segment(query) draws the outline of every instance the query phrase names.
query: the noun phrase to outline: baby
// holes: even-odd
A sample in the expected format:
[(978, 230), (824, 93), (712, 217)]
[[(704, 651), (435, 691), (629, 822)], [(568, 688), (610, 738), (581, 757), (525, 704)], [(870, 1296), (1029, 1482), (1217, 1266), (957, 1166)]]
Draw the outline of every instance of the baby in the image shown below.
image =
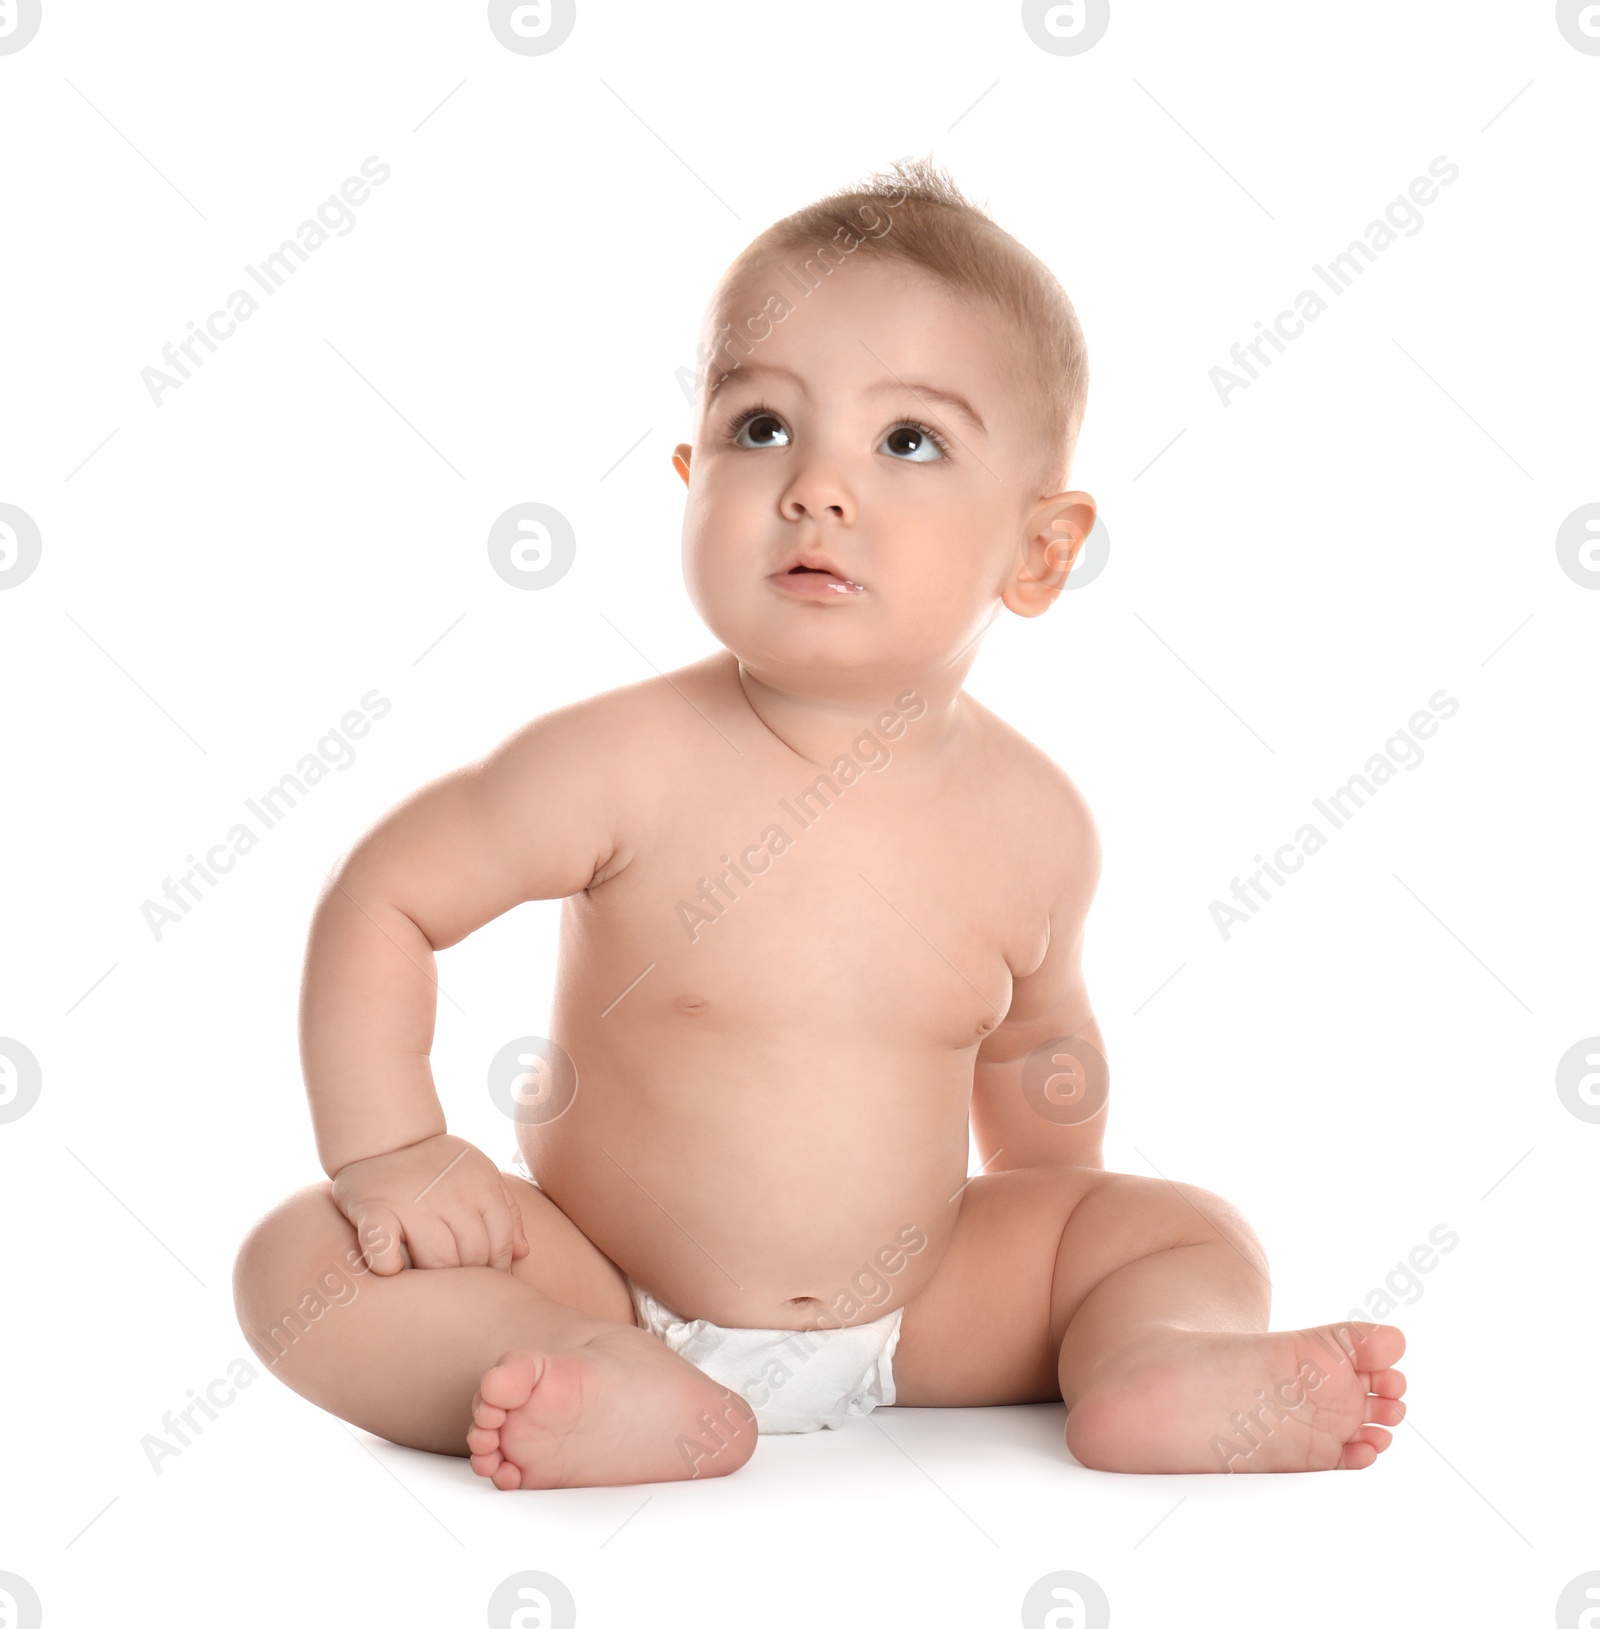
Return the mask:
[[(1085, 1467), (1154, 1473), (1359, 1469), (1373, 1464), (1403, 1415), (1400, 1330), (1362, 1322), (1267, 1333), (1270, 1283), (1261, 1243), (1227, 1202), (1189, 1184), (1103, 1169), (1107, 1071), (1080, 959), (1100, 859), (1092, 816), (1065, 772), (961, 688), (984, 631), (1002, 609), (1032, 619), (1055, 604), (1096, 516), (1092, 497), (1064, 488), (1086, 399), (1086, 353), (1072, 305), (1049, 270), (925, 161), (907, 162), (770, 226), (730, 266), (707, 309), (693, 441), (672, 454), (687, 490), (682, 559), (689, 596), (723, 649), (682, 669), (537, 716), (489, 755), (422, 788), (377, 823), (342, 861), (316, 908), (304, 971), (301, 1051), (325, 1182), (296, 1193), (255, 1227), (237, 1259), (235, 1304), (254, 1349), (292, 1389), (394, 1443), (463, 1456), (500, 1490), (724, 1476), (747, 1462), (760, 1432), (817, 1430), (889, 1405), (947, 1407), (1064, 1401), (1066, 1445)], [(550, 1042), (522, 1056), (513, 1101), (524, 1175), (449, 1134), (430, 1071), (438, 953), (525, 900), (564, 900)], [(967, 1178), (969, 1122), (983, 1173)]]

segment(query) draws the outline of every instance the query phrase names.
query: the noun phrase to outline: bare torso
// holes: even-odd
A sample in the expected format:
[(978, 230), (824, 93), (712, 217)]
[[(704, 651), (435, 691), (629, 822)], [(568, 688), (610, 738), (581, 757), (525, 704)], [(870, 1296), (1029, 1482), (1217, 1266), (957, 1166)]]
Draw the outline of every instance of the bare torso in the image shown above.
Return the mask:
[[(630, 796), (615, 852), (589, 889), (565, 901), (551, 1034), (577, 1064), (578, 1089), (569, 1109), (548, 1124), (520, 1128), (524, 1154), (547, 1195), (619, 1266), (683, 1316), (752, 1327), (796, 1328), (879, 1317), (913, 1297), (935, 1271), (954, 1226), (967, 1166), (967, 1116), (977, 1045), (1005, 1016), (1014, 979), (1034, 970), (1046, 952), (1048, 892), (1071, 861), (1050, 842), (1049, 760), (964, 694), (948, 744), (936, 755), (866, 768), (896, 745), (880, 729), (874, 746), (843, 725), (838, 750), (861, 768), (854, 782), (796, 754), (763, 725), (743, 696), (734, 659), (725, 652), (680, 671), (607, 719), (639, 739), (609, 739), (601, 750), (628, 755)], [(914, 701), (905, 715), (905, 740), (918, 729)]]

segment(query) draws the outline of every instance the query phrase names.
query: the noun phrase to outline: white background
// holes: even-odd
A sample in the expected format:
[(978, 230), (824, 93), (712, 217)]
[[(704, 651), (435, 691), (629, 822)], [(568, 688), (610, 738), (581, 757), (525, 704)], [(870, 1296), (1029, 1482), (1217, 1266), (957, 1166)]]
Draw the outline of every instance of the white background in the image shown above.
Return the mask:
[[(39, 1591), (48, 1623), (481, 1625), (493, 1586), (523, 1567), (562, 1578), (585, 1624), (1015, 1624), (1027, 1586), (1056, 1568), (1094, 1577), (1119, 1624), (1544, 1623), (1597, 1546), (1593, 1185), (1600, 1134), (1557, 1099), (1556, 1060), (1597, 1031), (1594, 682), (1600, 598), (1562, 575), (1553, 543), (1563, 517), (1598, 498), (1594, 186), (1600, 62), (1562, 39), (1551, 6), (1117, 2), (1104, 40), (1079, 57), (1041, 51), (1009, 5), (581, 3), (571, 39), (546, 57), (504, 49), (477, 4), (46, 4), (38, 38), (0, 61), (0, 494), (41, 528), (40, 568), (0, 600), (0, 1028), (41, 1060), (39, 1103), (1, 1131), (0, 1564)], [(1114, 1072), (1107, 1164), (1215, 1188), (1252, 1218), (1274, 1263), (1276, 1327), (1345, 1316), (1442, 1222), (1460, 1244), (1403, 1292), (1410, 1416), (1375, 1469), (1357, 1476), (1146, 1478), (1081, 1471), (1061, 1447), (1062, 1409), (886, 1411), (843, 1432), (763, 1441), (752, 1464), (722, 1482), (498, 1496), (466, 1468), (354, 1433), (264, 1376), (157, 1477), (140, 1439), (247, 1351), (230, 1307), (232, 1254), (263, 1209), (318, 1175), (299, 1076), (294, 1007), (309, 910), (335, 858), (397, 799), (548, 709), (707, 654), (677, 563), (683, 491), (668, 458), (692, 420), (679, 380), (715, 277), (769, 221), (901, 155), (930, 153), (1062, 278), (1086, 329), (1093, 379), (1074, 481), (1101, 500), (1111, 562), (1041, 620), (994, 625), (968, 687), (1064, 765), (1095, 809), (1106, 852), (1087, 965)], [(559, 906), (523, 907), (444, 955), (435, 1070), (453, 1129), (506, 1160), (513, 1143), (483, 1084), (486, 1061), (512, 1035), (545, 1032)], [(374, 687), (393, 702), (349, 769), (332, 774), (159, 942), (139, 911)], [(1271, 902), (1225, 943), (1207, 910), (1443, 688), (1460, 711)], [(393, 176), (188, 382), (153, 405), (140, 373), (209, 313), (373, 153)], [(577, 564), (547, 592), (517, 592), (488, 568), (489, 523), (525, 501), (553, 504), (577, 529)], [(1441, 154), (1461, 175), (1340, 299), (1312, 277)], [(1331, 308), (1225, 408), (1207, 372), (1310, 286)]]

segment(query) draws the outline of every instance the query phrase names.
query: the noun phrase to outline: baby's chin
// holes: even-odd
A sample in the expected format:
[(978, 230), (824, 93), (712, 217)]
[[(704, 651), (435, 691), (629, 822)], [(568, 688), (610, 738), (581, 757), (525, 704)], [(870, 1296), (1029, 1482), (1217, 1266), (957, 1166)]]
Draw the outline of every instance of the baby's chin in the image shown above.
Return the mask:
[(770, 619), (762, 625), (710, 629), (746, 673), (773, 688), (793, 695), (837, 702), (859, 698), (865, 706), (877, 705), (886, 691), (918, 685), (938, 687), (936, 681), (950, 678), (948, 653), (930, 650), (925, 638), (910, 634), (898, 637), (877, 627), (819, 626), (843, 621), (814, 613), (800, 625), (774, 626)]

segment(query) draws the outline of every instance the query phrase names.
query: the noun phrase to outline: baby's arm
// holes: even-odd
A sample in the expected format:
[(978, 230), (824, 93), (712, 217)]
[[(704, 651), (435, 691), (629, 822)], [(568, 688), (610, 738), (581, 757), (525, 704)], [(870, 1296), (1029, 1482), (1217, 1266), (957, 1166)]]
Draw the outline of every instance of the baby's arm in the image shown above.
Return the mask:
[(412, 1266), (497, 1265), (526, 1254), (518, 1212), (492, 1160), (448, 1134), (429, 1063), (436, 1011), (435, 954), (525, 900), (565, 897), (587, 888), (612, 855), (617, 801), (610, 765), (617, 760), (591, 703), (557, 710), (531, 722), (484, 759), (447, 774), (407, 798), (373, 827), (339, 864), (317, 906), (307, 949), (301, 996), (301, 1055), (321, 1162), (334, 1181), (334, 1200), (356, 1228), (373, 1268), (390, 1273), (404, 1266), (403, 1241)]
[[(1090, 1007), (1081, 963), (1085, 921), (1100, 875), (1100, 848), (1092, 817), (1074, 788), (1051, 813), (1066, 871), (1049, 916), (1049, 945), (1039, 967), (1014, 981), (1012, 999), (1005, 1019), (978, 1048), (969, 1120), (985, 1172), (1040, 1166), (1074, 1165), (1104, 1169), (1102, 1146), (1107, 1117), (1105, 1043)], [(1075, 1038), (1080, 1044), (1070, 1052), (1057, 1052), (1054, 1066), (1042, 1057), (1024, 1074), (1024, 1067), (1032, 1050), (1058, 1038)]]

